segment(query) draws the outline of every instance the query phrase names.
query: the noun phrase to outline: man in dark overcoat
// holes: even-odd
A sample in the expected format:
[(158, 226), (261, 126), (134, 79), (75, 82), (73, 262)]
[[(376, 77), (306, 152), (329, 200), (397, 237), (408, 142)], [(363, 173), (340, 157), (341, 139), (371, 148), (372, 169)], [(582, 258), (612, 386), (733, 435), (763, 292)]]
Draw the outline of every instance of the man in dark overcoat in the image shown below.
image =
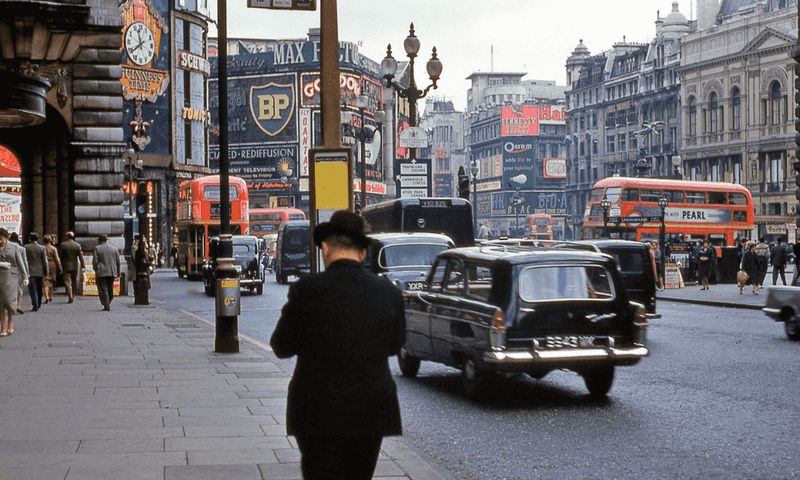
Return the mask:
[(289, 390), (287, 412), (287, 432), (296, 437), (301, 453), (301, 467), (304, 479), (371, 479), (376, 465), (383, 436), (402, 435), (401, 418), (395, 383), (390, 372), (388, 358), (398, 353), (405, 340), (405, 323), (402, 293), (387, 280), (375, 276), (364, 269), (361, 264), (370, 242), (364, 233), (364, 221), (359, 215), (346, 211), (336, 211), (328, 222), (318, 225), (314, 230), (314, 242), (321, 247), (325, 271), (302, 278), (290, 287), (288, 298), (271, 340), (271, 346), (278, 358), (298, 357)]

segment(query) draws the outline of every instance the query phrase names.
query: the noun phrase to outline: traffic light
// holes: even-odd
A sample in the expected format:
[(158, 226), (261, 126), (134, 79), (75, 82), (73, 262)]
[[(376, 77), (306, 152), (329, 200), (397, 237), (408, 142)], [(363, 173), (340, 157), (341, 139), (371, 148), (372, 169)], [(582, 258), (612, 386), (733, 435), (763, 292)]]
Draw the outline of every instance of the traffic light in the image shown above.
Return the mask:
[(139, 226), (139, 234), (144, 235), (148, 239), (148, 214), (150, 211), (150, 201), (149, 182), (143, 181), (139, 181), (137, 184), (136, 197), (136, 210)]
[(466, 174), (463, 166), (460, 166), (458, 172), (458, 197), (469, 200), (470, 193), (469, 176)]

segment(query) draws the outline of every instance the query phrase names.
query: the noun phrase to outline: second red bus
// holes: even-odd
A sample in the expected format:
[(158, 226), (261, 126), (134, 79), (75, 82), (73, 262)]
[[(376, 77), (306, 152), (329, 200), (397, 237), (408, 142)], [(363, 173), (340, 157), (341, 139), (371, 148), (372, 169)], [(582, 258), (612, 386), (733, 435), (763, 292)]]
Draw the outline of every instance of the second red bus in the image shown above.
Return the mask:
[(280, 224), (288, 220), (306, 220), (305, 214), (302, 210), (295, 208), (252, 208), (249, 212), (250, 234), (261, 237), (271, 233), (276, 233)]
[[(178, 240), (178, 274), (196, 277), (202, 275), (202, 266), (208, 258), (208, 239), (221, 234), (220, 179), (218, 175), (211, 175), (182, 182), (179, 187), (176, 228)], [(249, 230), (249, 202), (248, 191), (245, 181), (238, 177), (230, 176), (229, 181), (230, 221), (231, 235), (247, 235)]]

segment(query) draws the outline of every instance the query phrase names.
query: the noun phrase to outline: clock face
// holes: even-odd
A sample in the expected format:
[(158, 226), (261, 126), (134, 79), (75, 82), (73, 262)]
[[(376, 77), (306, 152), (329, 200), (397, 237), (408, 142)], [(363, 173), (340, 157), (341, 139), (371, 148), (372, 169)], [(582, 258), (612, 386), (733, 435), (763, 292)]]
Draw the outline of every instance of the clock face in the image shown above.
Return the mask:
[(135, 64), (139, 66), (144, 66), (151, 62), (155, 53), (155, 40), (152, 32), (143, 22), (135, 22), (130, 25), (126, 31), (125, 36), (125, 46), (129, 59)]

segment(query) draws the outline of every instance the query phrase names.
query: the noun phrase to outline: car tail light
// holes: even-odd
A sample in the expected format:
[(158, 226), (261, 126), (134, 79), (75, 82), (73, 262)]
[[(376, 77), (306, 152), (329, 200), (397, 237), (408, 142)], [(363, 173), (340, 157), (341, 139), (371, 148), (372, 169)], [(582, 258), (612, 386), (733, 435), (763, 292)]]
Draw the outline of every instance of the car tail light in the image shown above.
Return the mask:
[(495, 350), (501, 350), (505, 349), (506, 337), (506, 332), (505, 319), (502, 311), (497, 309), (492, 318), (490, 335), (491, 347)]

